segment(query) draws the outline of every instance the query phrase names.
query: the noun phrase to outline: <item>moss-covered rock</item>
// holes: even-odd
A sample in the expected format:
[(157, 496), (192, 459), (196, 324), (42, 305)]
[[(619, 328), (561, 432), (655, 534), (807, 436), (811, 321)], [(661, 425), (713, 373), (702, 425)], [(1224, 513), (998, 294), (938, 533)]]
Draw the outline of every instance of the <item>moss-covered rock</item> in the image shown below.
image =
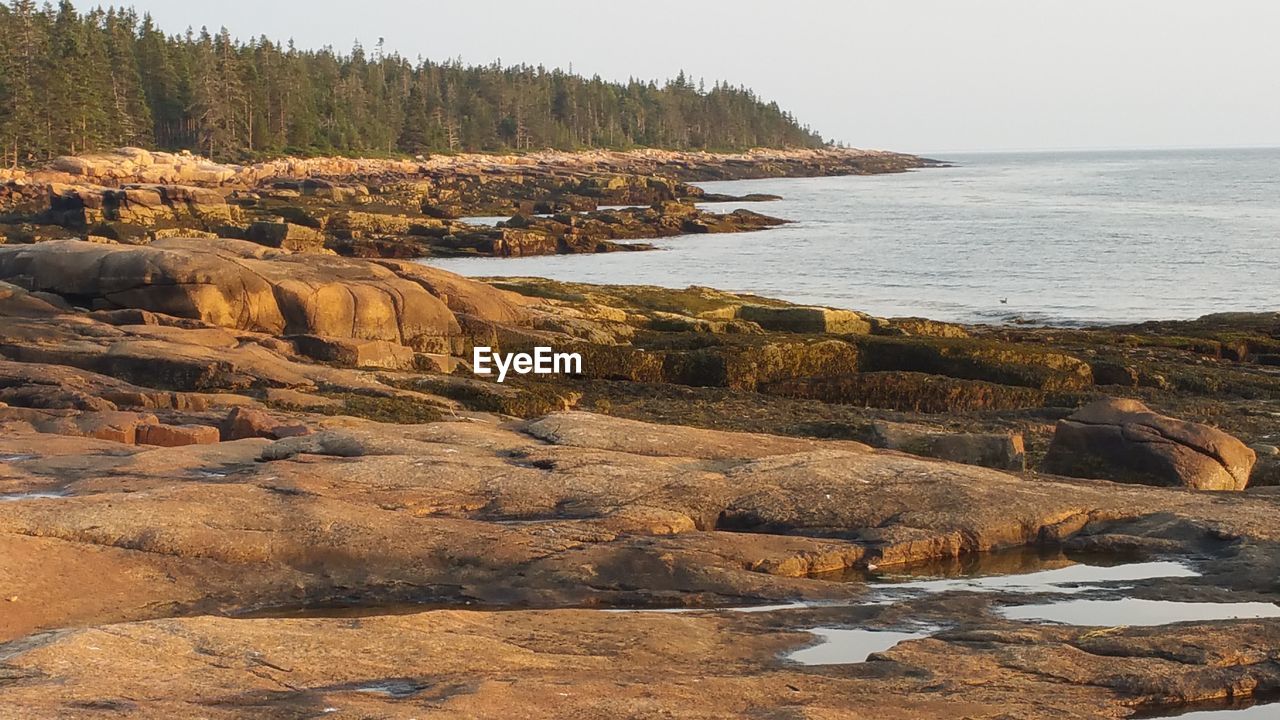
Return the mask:
[(791, 306), (784, 307), (753, 305), (742, 305), (738, 311), (738, 317), (757, 324), (766, 330), (795, 333), (820, 334), (865, 335), (871, 332), (872, 326), (868, 316), (854, 311), (817, 307)]
[(499, 413), (524, 418), (541, 416), (549, 413), (572, 409), (581, 397), (581, 393), (568, 388), (547, 383), (514, 381), (502, 383), (457, 376), (431, 376), (415, 380), (408, 384), (412, 389), (437, 395), (457, 401), (470, 410)]
[(322, 405), (310, 408), (310, 412), (328, 415), (347, 415), (381, 422), (401, 424), (419, 424), (439, 421), (445, 418), (442, 405), (429, 402), (419, 398), (407, 396), (378, 396), (349, 393), (327, 393), (322, 396), (342, 402), (340, 406)]
[(869, 336), (857, 339), (863, 358), (862, 369), (869, 372), (888, 371), (916, 372), (1052, 391), (1081, 390), (1093, 384), (1092, 372), (1088, 364), (1077, 358), (1063, 353), (981, 339), (919, 338)]
[(818, 380), (794, 380), (770, 383), (759, 388), (760, 392), (794, 398), (810, 399), (910, 412), (929, 413), (962, 412), (984, 410), (1005, 410), (1040, 407), (1045, 404), (1047, 397), (1043, 391), (1022, 387), (1016, 387), (975, 380), (965, 380), (913, 372), (869, 372), (838, 379)]
[(966, 338), (971, 336), (968, 330), (959, 325), (916, 317), (903, 317), (884, 320), (873, 319), (873, 331), (877, 334), (951, 338)]
[(680, 352), (666, 352), (664, 359), (664, 378), (666, 382), (686, 385), (727, 387), (742, 390), (753, 391), (763, 384), (795, 379), (847, 377), (858, 372), (858, 353), (856, 347), (842, 341), (828, 340), (812, 342), (769, 343), (739, 345), (727, 345)]

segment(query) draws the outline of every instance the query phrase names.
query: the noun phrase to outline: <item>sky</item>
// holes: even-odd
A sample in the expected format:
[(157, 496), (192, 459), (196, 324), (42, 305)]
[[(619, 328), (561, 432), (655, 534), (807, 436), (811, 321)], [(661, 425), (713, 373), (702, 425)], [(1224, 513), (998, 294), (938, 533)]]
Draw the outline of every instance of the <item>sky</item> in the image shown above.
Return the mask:
[[(780, 105), (827, 137), (853, 146), (925, 153), (965, 151), (1260, 146), (1280, 146), (1280, 93), (1275, 90), (1280, 65), (1280, 4), (1270, 0), (789, 0), (646, 0), (614, 8), (600, 0), (467, 0), (400, 2), (377, 0), (221, 0), (217, 3), (123, 0), (173, 34), (191, 27), (227, 28), (239, 38), (262, 35), (308, 47), (350, 48), (356, 40), (371, 49), (380, 39), (406, 57), (553, 66), (610, 79), (674, 77), (682, 68), (689, 76), (744, 85)], [(78, 1), (82, 10), (102, 3)]]

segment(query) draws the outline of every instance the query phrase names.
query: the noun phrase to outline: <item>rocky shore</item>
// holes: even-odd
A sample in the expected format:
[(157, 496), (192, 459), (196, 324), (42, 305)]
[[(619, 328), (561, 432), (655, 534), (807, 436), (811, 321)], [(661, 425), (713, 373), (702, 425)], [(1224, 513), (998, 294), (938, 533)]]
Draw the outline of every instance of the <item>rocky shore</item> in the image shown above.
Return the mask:
[[(453, 229), (451, 216), (515, 208), (502, 232), (540, 233), (560, 246), (633, 239), (618, 224), (651, 232), (731, 221), (686, 211), (691, 178), (824, 167), (836, 154), (695, 164), (688, 156), (636, 154), (562, 159), (543, 174), (451, 160), (449, 180), (421, 179), (432, 191), (375, 192), (368, 178), (392, 173), (382, 160), (319, 179), (209, 175), (187, 190), (131, 187), (136, 176), (81, 172), (112, 187), (10, 185), (11, 208), (69, 224), (11, 223), (28, 235), (0, 246), (0, 717), (490, 717), (1119, 718), (1168, 714), (1197, 702), (1240, 702), (1280, 690), (1279, 562), (1280, 315), (1258, 313), (1088, 330), (960, 326), (916, 318), (884, 318), (702, 288), (579, 285), (525, 277), (481, 282), (403, 260), (390, 246), (441, 247), (459, 234), (417, 235), (385, 219)], [(476, 345), (516, 352), (543, 345), (582, 354), (581, 374), (480, 378), (467, 366)], [(1068, 600), (1201, 611), (1160, 625), (1098, 618), (1077, 626), (1019, 618)], [(829, 664), (806, 665), (794, 653), (840, 633), (903, 633), (905, 639)], [(66, 228), (82, 220), (144, 228), (133, 240), (87, 241)], [(1043, 572), (1101, 568), (1115, 577), (1053, 585)], [(193, 226), (243, 225), (241, 238)], [(103, 197), (102, 205), (49, 202), (60, 197)], [(903, 159), (869, 154), (863, 171)], [(634, 204), (645, 210), (598, 210), (599, 205)], [(1124, 575), (1149, 563), (1164, 571)], [(280, 222), (253, 215), (268, 205)]]
[[(124, 148), (113, 153), (59, 158), (36, 171), (5, 171), (0, 177), (0, 241), (12, 244), (63, 238), (138, 245), (167, 237), (209, 237), (241, 239), (296, 251), (387, 258), (469, 254), (505, 256), (652, 249), (644, 244), (619, 244), (614, 240), (663, 237), (679, 233), (742, 232), (782, 224), (782, 220), (746, 211), (723, 214), (698, 209), (694, 203), (772, 198), (708, 195), (688, 182), (707, 179), (900, 172), (937, 163), (909, 155), (855, 150), (765, 150), (723, 155), (658, 151), (571, 153), (548, 152), (517, 156), (460, 155), (417, 160), (286, 159), (245, 166), (217, 164), (199, 157)], [(496, 228), (469, 223), (458, 218), (497, 215), (511, 218)]]

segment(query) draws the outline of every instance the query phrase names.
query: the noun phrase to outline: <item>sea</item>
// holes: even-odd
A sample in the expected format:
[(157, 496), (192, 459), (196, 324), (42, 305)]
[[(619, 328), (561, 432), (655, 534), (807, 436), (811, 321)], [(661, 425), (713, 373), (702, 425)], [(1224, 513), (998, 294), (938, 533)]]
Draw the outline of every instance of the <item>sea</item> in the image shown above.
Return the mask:
[(469, 276), (535, 276), (588, 283), (657, 285), (676, 288), (697, 285), (778, 298), (799, 303), (854, 309), (885, 317), (918, 316), (953, 322), (1077, 326), (1191, 318), (1223, 311), (1274, 311), (1280, 309), (1280, 149), (1192, 150), (959, 154), (935, 156), (952, 166), (887, 175), (755, 180), (697, 183), (708, 192), (732, 194), (769, 193), (784, 199), (766, 202), (705, 204), (705, 208), (726, 212), (741, 207), (794, 221), (787, 226), (749, 233), (679, 236), (655, 241), (658, 251), (533, 257), (426, 259), (431, 264)]

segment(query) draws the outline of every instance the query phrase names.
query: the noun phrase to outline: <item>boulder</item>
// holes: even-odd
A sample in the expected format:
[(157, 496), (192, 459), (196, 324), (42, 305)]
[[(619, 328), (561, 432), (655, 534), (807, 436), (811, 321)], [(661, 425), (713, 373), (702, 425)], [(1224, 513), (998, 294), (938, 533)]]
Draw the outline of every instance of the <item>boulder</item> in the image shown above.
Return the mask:
[(0, 316), (13, 317), (35, 317), (56, 315), (64, 310), (47, 297), (41, 297), (42, 293), (31, 293), (20, 287), (7, 282), (0, 281)]
[(916, 424), (877, 421), (872, 424), (870, 443), (875, 447), (897, 450), (917, 455), (1005, 470), (1023, 471), (1027, 465), (1023, 436), (1019, 433), (986, 433), (952, 432)]
[(1062, 353), (1012, 343), (970, 338), (862, 336), (856, 339), (862, 354), (861, 370), (865, 372), (886, 371), (914, 372), (1033, 388), (1053, 392), (1082, 390), (1095, 385), (1091, 367), (1079, 358)]
[(1043, 465), (1046, 471), (1065, 475), (1205, 490), (1242, 490), (1247, 484), (1256, 459), (1255, 452), (1233, 436), (1214, 428), (1157, 414), (1137, 400), (1108, 398), (1091, 403), (1059, 422)]
[(439, 219), (455, 219), (461, 217), (463, 212), (462, 207), (457, 204), (451, 204), (423, 202), (420, 207), (421, 212), (428, 217)]
[(970, 337), (970, 333), (962, 326), (918, 317), (891, 318), (887, 321), (872, 321), (877, 333), (885, 330), (885, 334), (902, 334), (910, 336), (941, 337), (946, 338), (965, 338)]
[(460, 367), (469, 368), (469, 364), (461, 358), (437, 353), (415, 353), (414, 365), (415, 369), (425, 372), (451, 374)]
[(349, 367), (368, 367), (404, 370), (413, 369), (415, 365), (415, 354), (413, 350), (402, 345), (380, 340), (362, 340), (314, 335), (298, 335), (290, 338), (298, 352), (312, 359)]
[(281, 423), (278, 419), (261, 410), (245, 407), (237, 407), (232, 409), (219, 425), (220, 437), (222, 441), (230, 441), (248, 438), (259, 438), (276, 439), (306, 434), (310, 432), (305, 425)]
[[(32, 362), (16, 362), (0, 360), (0, 400), (17, 407), (52, 409), (67, 409), (105, 411), (127, 408), (188, 410), (197, 411), (207, 409), (214, 398), (202, 394), (161, 391), (135, 385), (113, 377), (74, 368), (63, 364)], [(0, 345), (5, 337), (0, 333)]]
[(247, 235), (248, 240), (267, 246), (298, 252), (320, 252), (324, 250), (325, 235), (318, 230), (305, 226), (287, 222), (256, 221), (249, 227)]
[[(448, 351), (461, 330), (447, 305), (418, 282), (400, 277), (391, 269), (367, 262), (326, 256), (288, 254), (244, 241), (167, 238), (144, 247), (94, 245), (77, 241), (52, 241), (29, 246), (0, 246), (0, 278), (25, 288), (55, 293), (97, 310), (131, 308), (202, 321), (225, 327), (271, 334), (313, 334), (406, 344), (425, 352)], [(460, 288), (476, 287), (480, 284), (458, 278), (449, 281)]]
[(218, 428), (209, 425), (187, 424), (178, 425), (156, 424), (138, 425), (136, 442), (141, 445), (152, 445), (166, 447), (178, 447), (190, 445), (211, 444), (219, 442), (220, 437)]
[(144, 428), (158, 424), (157, 416), (147, 413), (116, 411), (96, 411), (56, 410), (7, 407), (0, 410), (0, 422), (13, 422), (24, 423), (36, 432), (77, 437), (86, 437), (126, 444), (138, 443)]
[(865, 315), (854, 311), (815, 307), (805, 307), (795, 306), (775, 307), (759, 305), (744, 305), (738, 309), (738, 318), (755, 323), (766, 330), (800, 333), (822, 333), (864, 335), (871, 332), (871, 323)]
[(1099, 385), (1119, 385), (1129, 387), (1137, 387), (1140, 382), (1140, 372), (1132, 366), (1113, 362), (1095, 362), (1091, 364), (1093, 371), (1095, 383)]

